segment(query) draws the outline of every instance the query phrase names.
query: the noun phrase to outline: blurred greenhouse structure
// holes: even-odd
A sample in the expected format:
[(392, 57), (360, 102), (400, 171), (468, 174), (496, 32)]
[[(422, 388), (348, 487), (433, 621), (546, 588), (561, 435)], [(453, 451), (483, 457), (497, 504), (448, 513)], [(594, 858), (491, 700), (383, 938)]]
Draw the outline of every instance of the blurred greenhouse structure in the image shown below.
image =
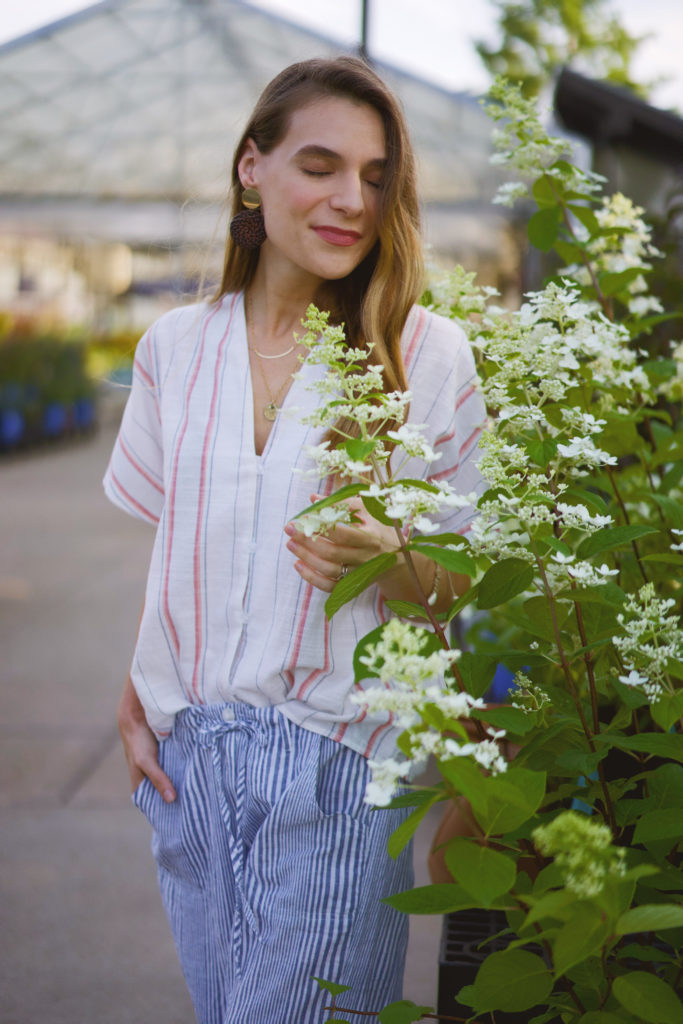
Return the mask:
[[(109, 330), (146, 326), (161, 310), (196, 292), (199, 281), (215, 279), (225, 232), (224, 203), (232, 149), (261, 87), (282, 67), (300, 58), (341, 53), (345, 47), (242, 0), (106, 0), (0, 47), (0, 311)], [(380, 65), (378, 70), (402, 99), (418, 154), (427, 239), (436, 258), (462, 261), (505, 291), (515, 279), (517, 252), (504, 211), (491, 205), (500, 173), (489, 165), (491, 124), (475, 98), (442, 90), (396, 68)]]

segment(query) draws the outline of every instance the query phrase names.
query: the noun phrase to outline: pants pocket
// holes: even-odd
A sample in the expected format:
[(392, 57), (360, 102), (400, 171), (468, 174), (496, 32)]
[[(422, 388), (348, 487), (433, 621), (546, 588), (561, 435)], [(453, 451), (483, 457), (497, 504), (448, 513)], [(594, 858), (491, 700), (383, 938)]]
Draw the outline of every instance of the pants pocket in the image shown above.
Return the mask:
[(208, 816), (206, 783), (199, 759), (186, 759), (174, 737), (169, 737), (159, 745), (159, 763), (176, 788), (176, 800), (167, 804), (146, 776), (133, 794), (133, 801), (147, 818), (153, 829), (152, 851), (159, 867), (177, 881), (202, 890), (205, 886), (208, 851)]

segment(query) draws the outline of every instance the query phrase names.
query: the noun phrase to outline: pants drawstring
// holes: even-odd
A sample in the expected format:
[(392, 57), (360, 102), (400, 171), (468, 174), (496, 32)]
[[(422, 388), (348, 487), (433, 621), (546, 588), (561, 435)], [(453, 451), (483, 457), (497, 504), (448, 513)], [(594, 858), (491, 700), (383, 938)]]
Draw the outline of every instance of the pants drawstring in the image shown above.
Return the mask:
[[(242, 718), (203, 724), (198, 733), (198, 739), (201, 746), (210, 749), (215, 783), (221, 817), (226, 829), (229, 855), (233, 870), (235, 886), (235, 908), (233, 934), (234, 959), (237, 976), (241, 976), (243, 945), (243, 917), (247, 922), (258, 941), (260, 934), (260, 927), (244, 891), (245, 844), (237, 825), (242, 819), (246, 795), (248, 754), (250, 743), (255, 741), (264, 747), (266, 739), (258, 725)], [(237, 784), (235, 794), (235, 810), (234, 817), (227, 799), (223, 779), (223, 753), (218, 739), (231, 732), (238, 733), (237, 756)]]

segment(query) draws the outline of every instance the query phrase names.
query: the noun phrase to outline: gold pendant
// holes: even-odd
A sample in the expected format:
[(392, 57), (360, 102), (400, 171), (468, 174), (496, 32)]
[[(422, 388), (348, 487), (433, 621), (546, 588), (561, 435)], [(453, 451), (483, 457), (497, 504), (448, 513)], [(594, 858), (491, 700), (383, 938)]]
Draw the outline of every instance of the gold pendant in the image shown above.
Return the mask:
[(271, 400), (263, 409), (263, 414), (266, 419), (270, 421), (275, 421), (277, 417), (278, 411), (274, 403)]

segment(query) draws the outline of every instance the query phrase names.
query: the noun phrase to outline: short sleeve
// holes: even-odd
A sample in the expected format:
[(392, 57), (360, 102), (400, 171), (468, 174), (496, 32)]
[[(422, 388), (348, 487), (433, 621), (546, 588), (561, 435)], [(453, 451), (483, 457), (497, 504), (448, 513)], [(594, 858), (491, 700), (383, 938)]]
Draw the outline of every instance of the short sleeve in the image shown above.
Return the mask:
[(124, 412), (120, 428), (103, 481), (106, 496), (115, 504), (130, 514), (153, 524), (158, 524), (164, 502), (164, 470), (159, 378), (153, 343), (153, 328), (142, 337), (137, 347), (133, 370), (132, 386)]
[[(472, 351), (466, 336), (460, 327), (452, 321), (421, 310), (423, 329), (420, 343), (415, 345), (414, 374), (409, 374), (414, 392), (416, 422), (426, 423), (433, 448), (439, 457), (427, 470), (427, 479), (434, 483), (446, 483), (460, 496), (480, 496), (487, 486), (478, 469), (479, 442), (486, 417), (485, 403), (481, 394)], [(428, 516), (444, 532), (466, 533), (477, 513), (473, 503), (463, 507), (446, 507), (440, 514)]]

